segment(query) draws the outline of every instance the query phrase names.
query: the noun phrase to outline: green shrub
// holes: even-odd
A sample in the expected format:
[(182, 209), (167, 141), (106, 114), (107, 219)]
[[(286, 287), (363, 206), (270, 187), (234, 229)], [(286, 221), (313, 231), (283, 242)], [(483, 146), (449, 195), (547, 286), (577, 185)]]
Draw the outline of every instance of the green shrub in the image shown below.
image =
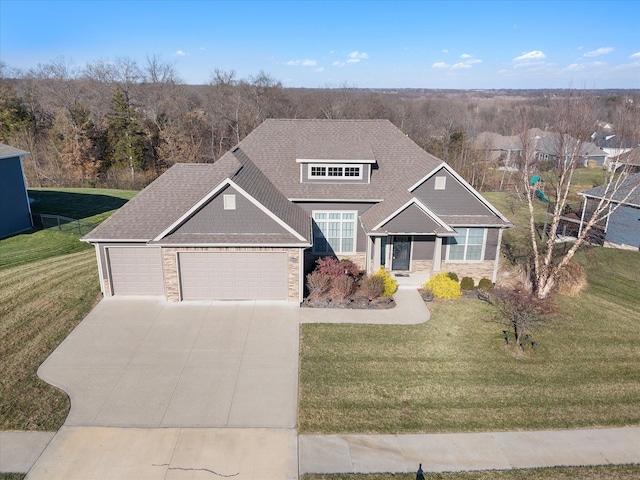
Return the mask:
[(384, 279), (381, 275), (370, 275), (363, 279), (360, 287), (360, 291), (362, 295), (370, 299), (376, 298), (382, 295), (384, 291), (385, 286)]
[(446, 275), (452, 280), (456, 282), (459, 282), (459, 278), (456, 273), (452, 272), (446, 272)]
[(475, 286), (474, 281), (471, 277), (463, 277), (460, 283), (460, 286), (462, 290), (464, 290), (468, 291), (473, 290)]
[(459, 298), (461, 294), (460, 284), (450, 278), (448, 274), (444, 272), (437, 274), (424, 283), (423, 288), (431, 290), (436, 298), (451, 299)]
[(493, 288), (493, 284), (491, 280), (487, 278), (483, 278), (479, 281), (478, 285), (478, 289), (479, 289), (486, 292), (487, 291), (491, 291)]
[(372, 275), (375, 276), (381, 276), (384, 282), (384, 288), (382, 296), (387, 297), (391, 297), (397, 289), (397, 282), (391, 275), (384, 267), (380, 267), (378, 271)]

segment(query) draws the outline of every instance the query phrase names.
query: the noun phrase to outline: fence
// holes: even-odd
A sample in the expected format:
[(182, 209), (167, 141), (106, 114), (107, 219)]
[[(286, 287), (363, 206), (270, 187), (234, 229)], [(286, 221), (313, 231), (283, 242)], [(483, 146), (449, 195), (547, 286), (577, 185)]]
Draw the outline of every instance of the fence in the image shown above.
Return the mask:
[(59, 231), (76, 235), (81, 236), (96, 228), (96, 224), (91, 223), (63, 216), (46, 214), (38, 214), (34, 213), (32, 216), (34, 228), (49, 229), (55, 229)]

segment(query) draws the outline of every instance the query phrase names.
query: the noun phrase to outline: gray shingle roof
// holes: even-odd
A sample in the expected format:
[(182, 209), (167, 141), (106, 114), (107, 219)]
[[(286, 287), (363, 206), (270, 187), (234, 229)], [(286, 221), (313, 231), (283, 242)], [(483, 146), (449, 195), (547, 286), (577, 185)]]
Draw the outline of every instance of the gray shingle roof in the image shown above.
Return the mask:
[[(613, 193), (614, 187), (612, 186), (602, 185), (580, 193), (585, 196), (597, 198), (605, 198), (613, 200), (615, 202), (632, 205), (640, 207), (640, 173), (629, 175)], [(607, 186), (609, 191), (607, 193)]]
[[(406, 188), (443, 162), (422, 149), (387, 120), (292, 120), (268, 119), (240, 143), (241, 148), (251, 160), (288, 199), (360, 200), (386, 198), (389, 192), (397, 188)], [(378, 169), (373, 172), (370, 184), (351, 184), (347, 187), (343, 184), (319, 183), (300, 183), (300, 164), (295, 162), (297, 158), (356, 159), (370, 159), (372, 155)]]

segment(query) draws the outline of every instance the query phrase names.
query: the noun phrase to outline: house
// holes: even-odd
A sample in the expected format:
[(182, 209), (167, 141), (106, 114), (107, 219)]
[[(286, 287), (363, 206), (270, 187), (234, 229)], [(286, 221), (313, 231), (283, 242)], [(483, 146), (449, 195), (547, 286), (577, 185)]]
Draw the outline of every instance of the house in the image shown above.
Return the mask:
[(445, 163), (423, 150), (387, 120), (271, 120), (266, 121), (214, 164), (176, 164), (83, 239), (95, 245), (103, 294), (108, 295), (165, 295), (169, 301), (219, 299), (278, 299), (300, 302), (303, 297), (305, 274), (312, 269), (317, 258), (329, 255), (350, 259), (370, 273), (382, 266), (407, 275), (452, 270), (462, 276), (496, 279), (502, 231), (512, 224)]
[(624, 170), (628, 173), (640, 173), (640, 147), (637, 147), (624, 153), (613, 159), (610, 164), (611, 169), (616, 170)]
[(605, 160), (605, 165), (612, 159), (630, 151), (634, 148), (640, 146), (640, 142), (639, 141), (623, 137), (611, 131), (609, 131), (602, 133), (592, 133), (591, 138), (592, 142), (603, 151), (605, 152), (607, 156)]
[(30, 153), (0, 143), (0, 239), (32, 228), (31, 212), (21, 158)]
[(580, 193), (584, 198), (580, 229), (582, 225), (590, 219), (597, 205), (603, 198), (611, 201), (611, 209), (616, 208), (609, 216), (604, 224), (599, 226), (604, 238), (604, 245), (617, 248), (640, 249), (640, 172), (627, 177), (614, 192), (612, 186), (602, 185)]
[(574, 152), (579, 141), (567, 135), (563, 136), (557, 133), (554, 133), (541, 137), (536, 143), (533, 156), (539, 161), (549, 161), (558, 164), (560, 158), (564, 157), (567, 162), (575, 156), (578, 160), (580, 166), (588, 166), (590, 161), (595, 162), (596, 165), (603, 166), (607, 157), (606, 153), (591, 142), (580, 142), (579, 151), (576, 156)]

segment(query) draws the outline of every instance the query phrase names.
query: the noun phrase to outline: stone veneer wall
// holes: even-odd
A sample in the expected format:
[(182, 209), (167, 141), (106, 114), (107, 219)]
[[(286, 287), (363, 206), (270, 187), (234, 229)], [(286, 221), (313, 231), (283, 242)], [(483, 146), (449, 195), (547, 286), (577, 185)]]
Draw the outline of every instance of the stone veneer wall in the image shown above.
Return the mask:
[(455, 272), (460, 280), (464, 277), (472, 277), (476, 283), (483, 278), (487, 278), (493, 281), (493, 275), (495, 263), (492, 259), (491, 261), (486, 261), (475, 263), (457, 263), (442, 261), (441, 271), (446, 272)]
[(113, 294), (111, 290), (111, 286), (108, 278), (103, 278), (104, 290), (104, 296), (113, 296)]
[(162, 251), (165, 285), (165, 293), (168, 301), (176, 302), (180, 301), (180, 292), (177, 257), (179, 252), (233, 252), (256, 251), (283, 251), (287, 252), (288, 260), (288, 301), (293, 302), (299, 302), (300, 286), (300, 269), (303, 265), (300, 253), (300, 249), (294, 248), (259, 247), (163, 247)]
[(433, 262), (430, 260), (412, 260), (410, 273), (427, 273), (431, 274), (432, 272)]

